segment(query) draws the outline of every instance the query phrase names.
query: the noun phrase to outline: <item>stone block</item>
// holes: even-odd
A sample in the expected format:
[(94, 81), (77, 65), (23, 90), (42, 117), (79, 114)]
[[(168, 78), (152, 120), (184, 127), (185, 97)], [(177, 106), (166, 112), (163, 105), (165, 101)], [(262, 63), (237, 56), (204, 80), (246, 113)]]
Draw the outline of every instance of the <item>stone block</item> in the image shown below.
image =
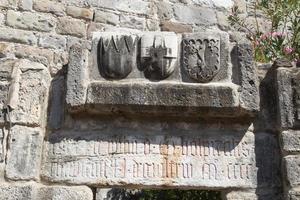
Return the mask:
[(177, 33), (187, 33), (192, 32), (192, 27), (191, 25), (183, 24), (175, 22), (169, 21), (163, 21), (160, 25), (162, 31), (169, 31)]
[(228, 192), (225, 194), (223, 194), (223, 199), (226, 200), (281, 200), (283, 199), (282, 194), (281, 188), (274, 189), (266, 188), (259, 188), (255, 190), (237, 190), (229, 192)]
[(17, 58), (27, 59), (33, 62), (40, 63), (48, 67), (53, 64), (54, 54), (53, 50), (46, 49), (33, 46), (23, 45), (15, 45), (15, 51), (14, 53)]
[(171, 129), (165, 130), (163, 134), (160, 130), (143, 132), (141, 135), (141, 129), (119, 127), (106, 125), (101, 131), (73, 131), (52, 133), (46, 142), (44, 148), (44, 160), (42, 170), (42, 178), (51, 182), (75, 184), (84, 184), (96, 186), (137, 186), (163, 188), (169, 187), (170, 188), (178, 187), (185, 188), (225, 188), (229, 187), (250, 188), (256, 187), (257, 183), (257, 170), (255, 161), (254, 142), (254, 134), (250, 132), (237, 131), (224, 133), (224, 131), (207, 130), (189, 129), (189, 133), (182, 129), (177, 128), (173, 135), (170, 134)]
[(39, 171), (41, 160), (41, 154), (43, 142), (43, 131), (39, 128), (32, 128), (16, 125), (10, 129), (8, 156), (7, 157), (7, 163), (6, 167), (5, 172), (6, 177), (11, 180), (37, 180), (39, 177)]
[(0, 67), (1, 65), (0, 72), (1, 81), (0, 88), (1, 92), (0, 95), (0, 124), (4, 125), (5, 121), (4, 110), (6, 107), (8, 102), (7, 98), (9, 93), (10, 83), (13, 78), (12, 72), (13, 74), (13, 69), (15, 62), (12, 60), (7, 59), (9, 60), (4, 60), (0, 62)]
[(58, 16), (64, 16), (65, 14), (65, 6), (61, 3), (55, 1), (43, 0), (34, 0), (33, 7), (36, 11), (50, 13), (54, 14)]
[(147, 31), (158, 31), (160, 30), (159, 21), (159, 20), (150, 19), (146, 19), (146, 25)]
[(4, 161), (6, 157), (6, 147), (7, 143), (6, 141), (8, 133), (8, 130), (7, 129), (3, 127), (3, 128), (0, 129), (0, 163), (4, 162)]
[(174, 14), (173, 5), (165, 2), (158, 2), (157, 5), (157, 10), (158, 18), (162, 20), (169, 20), (174, 18)]
[(39, 46), (46, 48), (56, 49), (61, 50), (65, 50), (66, 48), (66, 44), (67, 40), (66, 37), (58, 35), (48, 34), (41, 34), (39, 38), (39, 43), (38, 41)]
[(0, 196), (0, 200), (29, 200), (34, 198), (34, 187), (30, 184), (2, 184), (4, 183), (0, 184), (0, 191), (1, 195)]
[(106, 200), (108, 198), (109, 194), (108, 194), (111, 190), (111, 188), (97, 188), (96, 195), (96, 200)]
[(216, 15), (218, 22), (218, 26), (221, 30), (225, 31), (229, 31), (230, 29), (231, 28), (228, 20), (229, 12), (216, 11)]
[(32, 10), (33, 6), (33, 4), (32, 0), (19, 0), (19, 4), (18, 5), (21, 10), (28, 11)]
[(64, 114), (64, 110), (65, 110), (64, 104), (65, 98), (64, 100), (65, 94), (65, 78), (60, 76), (53, 79), (51, 85), (52, 85), (51, 90), (50, 97), (51, 97), (50, 101), (49, 110), (48, 127), (51, 129), (59, 129), (61, 126), (63, 122), (65, 112)]
[(93, 193), (91, 189), (85, 186), (75, 186), (71, 187), (63, 186), (41, 186), (37, 188), (37, 190), (36, 199), (47, 200), (93, 200)]
[(96, 10), (95, 12), (95, 16), (94, 20), (95, 22), (111, 24), (112, 25), (118, 25), (120, 21), (120, 17), (119, 14), (111, 13), (112, 12), (107, 12), (99, 10)]
[(230, 10), (234, 4), (233, 0), (214, 0), (212, 1), (215, 8), (222, 9)]
[(13, 68), (16, 72), (13, 78), (15, 85), (11, 85), (9, 97), (13, 100), (14, 106), (11, 104), (12, 110), (10, 113), (10, 119), (12, 123), (22, 124), (26, 125), (37, 126), (45, 126), (46, 116), (47, 110), (48, 92), (50, 84), (50, 76), (48, 70), (41, 64), (36, 63), (25, 60), (21, 60), (14, 63)]
[(88, 53), (86, 49), (84, 49), (80, 48), (80, 45), (74, 45), (70, 50), (70, 58), (69, 56), (70, 63), (68, 67), (67, 84), (67, 88), (66, 101), (67, 105), (71, 106), (72, 107), (81, 107), (83, 106), (85, 101), (86, 101), (86, 92), (88, 84), (87, 79), (88, 76), (87, 71), (87, 65)]
[(67, 14), (75, 18), (85, 19), (88, 20), (92, 20), (93, 18), (94, 12), (90, 9), (86, 8), (82, 8), (74, 6), (67, 6), (66, 10)]
[(38, 184), (30, 183), (14, 183), (6, 184), (2, 183), (0, 186), (0, 200), (61, 200), (59, 199), (68, 200), (93, 200), (93, 195), (92, 191), (88, 187), (82, 186), (66, 187), (68, 186), (46, 186)]
[(150, 2), (141, 1), (123, 0), (104, 0), (100, 1), (97, 1), (91, 2), (91, 6), (92, 5), (96, 7), (101, 7), (108, 8), (114, 10), (118, 10), (127, 12), (132, 13), (140, 14), (144, 15), (150, 12)]
[(292, 155), (284, 157), (284, 162), (286, 169), (286, 177), (288, 181), (292, 187), (299, 186), (300, 184), (300, 167), (299, 169), (300, 163), (300, 156), (298, 155)]
[(17, 6), (18, 0), (0, 0), (0, 8), (16, 8)]
[(125, 15), (121, 15), (120, 18), (120, 26), (123, 27), (135, 29), (142, 30), (146, 29), (145, 28), (146, 19), (144, 18), (136, 17)]
[(286, 130), (288, 131), (284, 131), (281, 133), (281, 137), (283, 148), (284, 151), (292, 153), (293, 152), (300, 152), (300, 131), (296, 130)]
[(55, 25), (55, 21), (53, 17), (46, 15), (28, 12), (19, 12), (11, 10), (8, 10), (7, 13), (7, 22), (6, 20), (7, 25), (16, 28), (31, 30), (41, 31), (45, 32), (49, 32), (53, 29)]
[(213, 9), (201, 7), (195, 7), (189, 6), (177, 5), (175, 6), (174, 7), (175, 19), (181, 22), (189, 24), (195, 24), (209, 26), (216, 25), (217, 23), (217, 19), (215, 11)]
[(236, 55), (237, 53), (237, 61), (236, 65), (237, 64), (236, 68), (239, 70), (235, 76), (241, 80), (239, 80), (239, 84), (241, 87), (241, 92), (240, 101), (241, 107), (245, 108), (245, 109), (250, 111), (255, 112), (259, 110), (260, 99), (259, 98), (259, 83), (257, 75), (256, 69), (253, 58), (253, 51), (252, 44), (248, 43), (242, 43), (238, 44), (236, 48), (237, 48)]
[(106, 26), (105, 24), (92, 22), (88, 24), (87, 31), (87, 38), (90, 39), (93, 37), (93, 33), (95, 32), (104, 31)]
[(299, 85), (300, 81), (300, 70), (297, 68), (284, 68), (282, 67), (277, 69), (275, 77), (276, 85), (275, 83), (277, 93), (276, 95), (278, 107), (278, 122), (279, 126), (283, 129), (300, 128), (300, 89)]
[(70, 17), (62, 17), (58, 19), (58, 23), (56, 29), (57, 32), (64, 35), (70, 35), (78, 37), (85, 37), (86, 35), (86, 26), (84, 22), (78, 19), (74, 19)]
[[(129, 110), (131, 105), (133, 110), (135, 106), (157, 107), (175, 107), (186, 107), (187, 110), (195, 108), (200, 113), (201, 107), (210, 107), (212, 110), (224, 107), (236, 107), (239, 105), (237, 88), (233, 85), (207, 85), (203, 86), (193, 85), (188, 85), (182, 86), (182, 84), (165, 84), (155, 85), (147, 83), (99, 83), (93, 83), (89, 85), (87, 93), (87, 104), (92, 104), (100, 106), (117, 105), (125, 105)], [(101, 95), (97, 94), (101, 91)], [(128, 94), (125, 96), (121, 94)]]
[(293, 188), (288, 191), (288, 196), (287, 194), (288, 198), (286, 199), (291, 200), (300, 200), (300, 188), (298, 187), (294, 188)]
[(15, 29), (9, 28), (0, 28), (0, 40), (10, 42), (21, 43), (26, 44), (33, 45), (37, 44), (37, 39), (35, 35), (32, 32)]
[(232, 191), (230, 192), (229, 192), (225, 195), (224, 200), (258, 200), (259, 198), (255, 191)]

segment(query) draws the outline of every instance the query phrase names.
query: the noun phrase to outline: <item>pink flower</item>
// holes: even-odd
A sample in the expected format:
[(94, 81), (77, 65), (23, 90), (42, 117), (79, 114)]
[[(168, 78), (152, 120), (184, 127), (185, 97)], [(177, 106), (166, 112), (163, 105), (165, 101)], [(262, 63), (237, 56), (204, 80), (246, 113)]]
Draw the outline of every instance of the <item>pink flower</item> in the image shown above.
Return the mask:
[(283, 33), (279, 32), (272, 32), (271, 35), (273, 37), (282, 37), (285, 35)]
[(286, 47), (283, 49), (285, 54), (290, 54), (294, 52), (294, 48), (290, 47)]

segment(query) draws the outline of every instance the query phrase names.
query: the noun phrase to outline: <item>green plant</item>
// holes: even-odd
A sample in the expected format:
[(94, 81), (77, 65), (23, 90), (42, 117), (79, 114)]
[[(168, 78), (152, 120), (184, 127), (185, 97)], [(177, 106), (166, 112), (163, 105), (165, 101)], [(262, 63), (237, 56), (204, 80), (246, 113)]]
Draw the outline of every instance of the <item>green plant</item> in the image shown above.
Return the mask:
[(121, 200), (119, 199), (126, 200), (221, 200), (221, 193), (217, 191), (194, 190), (180, 190), (176, 189), (162, 190), (139, 190), (121, 189), (115, 188), (108, 192), (108, 199), (117, 200)]
[[(273, 61), (279, 58), (286, 58), (291, 61), (295, 61), (300, 62), (300, 0), (256, 0), (252, 6), (256, 24), (251, 26), (246, 22), (246, 18), (241, 18), (239, 14), (240, 12), (237, 6), (233, 7), (232, 13), (228, 18), (230, 24), (247, 33), (248, 38), (252, 41), (255, 52), (254, 58), (259, 62), (268, 62)], [(260, 28), (258, 21), (258, 15), (259, 11), (271, 24), (270, 30), (264, 33)]]

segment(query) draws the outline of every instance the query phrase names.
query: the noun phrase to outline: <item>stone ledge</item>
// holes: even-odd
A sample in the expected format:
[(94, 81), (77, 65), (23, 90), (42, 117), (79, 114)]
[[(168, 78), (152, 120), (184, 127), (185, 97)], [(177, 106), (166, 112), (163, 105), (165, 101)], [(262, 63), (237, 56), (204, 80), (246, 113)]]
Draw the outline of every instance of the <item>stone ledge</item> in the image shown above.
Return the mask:
[(191, 84), (169, 83), (133, 83), (129, 82), (125, 83), (120, 83), (94, 82), (89, 85), (87, 92), (87, 104), (106, 105), (112, 104), (115, 105), (120, 105), (122, 104), (127, 106), (136, 105), (178, 107), (207, 107), (216, 108), (237, 107), (239, 106), (238, 91), (238, 86), (231, 84), (215, 84), (203, 85)]

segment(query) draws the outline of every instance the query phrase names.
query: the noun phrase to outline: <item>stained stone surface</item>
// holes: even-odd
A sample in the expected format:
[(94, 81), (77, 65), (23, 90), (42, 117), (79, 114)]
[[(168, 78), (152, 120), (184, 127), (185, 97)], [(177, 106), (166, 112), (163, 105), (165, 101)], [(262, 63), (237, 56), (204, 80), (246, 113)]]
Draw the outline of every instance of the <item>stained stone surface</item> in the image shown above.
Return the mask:
[(284, 163), (286, 167), (285, 167), (286, 172), (287, 180), (292, 187), (299, 186), (300, 184), (300, 167), (299, 169), (300, 161), (300, 156), (298, 155), (289, 155), (285, 157), (284, 158)]
[(284, 150), (288, 152), (300, 152), (300, 131), (298, 130), (286, 130), (288, 131), (283, 131), (281, 135), (282, 140), (283, 144), (283, 150)]
[(46, 109), (48, 98), (48, 92), (50, 84), (50, 75), (45, 66), (44, 65), (26, 60), (6, 60), (1, 64), (2, 66), (0, 70), (1, 76), (1, 82), (0, 87), (3, 88), (2, 97), (0, 101), (1, 107), (4, 108), (8, 105), (11, 107), (10, 120), (13, 124), (14, 123), (24, 124), (36, 126), (40, 125), (43, 126), (45, 125), (46, 117)]
[(43, 131), (39, 128), (32, 128), (21, 126), (16, 125), (11, 128), (10, 132), (9, 141), (9, 147), (8, 152), (7, 163), (5, 171), (5, 174), (8, 179), (15, 180), (34, 180), (38, 179), (39, 175), (39, 169), (41, 160), (43, 135)]
[(300, 198), (300, 188), (298, 187), (294, 188), (293, 188), (288, 191), (288, 199), (291, 200), (299, 200)]
[(75, 187), (61, 186), (46, 186), (38, 184), (32, 183), (25, 183), (0, 184), (0, 190), (1, 194), (0, 196), (0, 200), (31, 200), (29, 199), (36, 200), (61, 200), (59, 199), (68, 200), (93, 200), (93, 195), (92, 191), (88, 187), (82, 186)]
[(300, 72), (298, 68), (282, 68), (277, 68), (277, 74), (276, 79), (277, 83), (278, 109), (278, 119), (280, 124), (283, 129), (295, 128), (299, 128), (300, 126)]

